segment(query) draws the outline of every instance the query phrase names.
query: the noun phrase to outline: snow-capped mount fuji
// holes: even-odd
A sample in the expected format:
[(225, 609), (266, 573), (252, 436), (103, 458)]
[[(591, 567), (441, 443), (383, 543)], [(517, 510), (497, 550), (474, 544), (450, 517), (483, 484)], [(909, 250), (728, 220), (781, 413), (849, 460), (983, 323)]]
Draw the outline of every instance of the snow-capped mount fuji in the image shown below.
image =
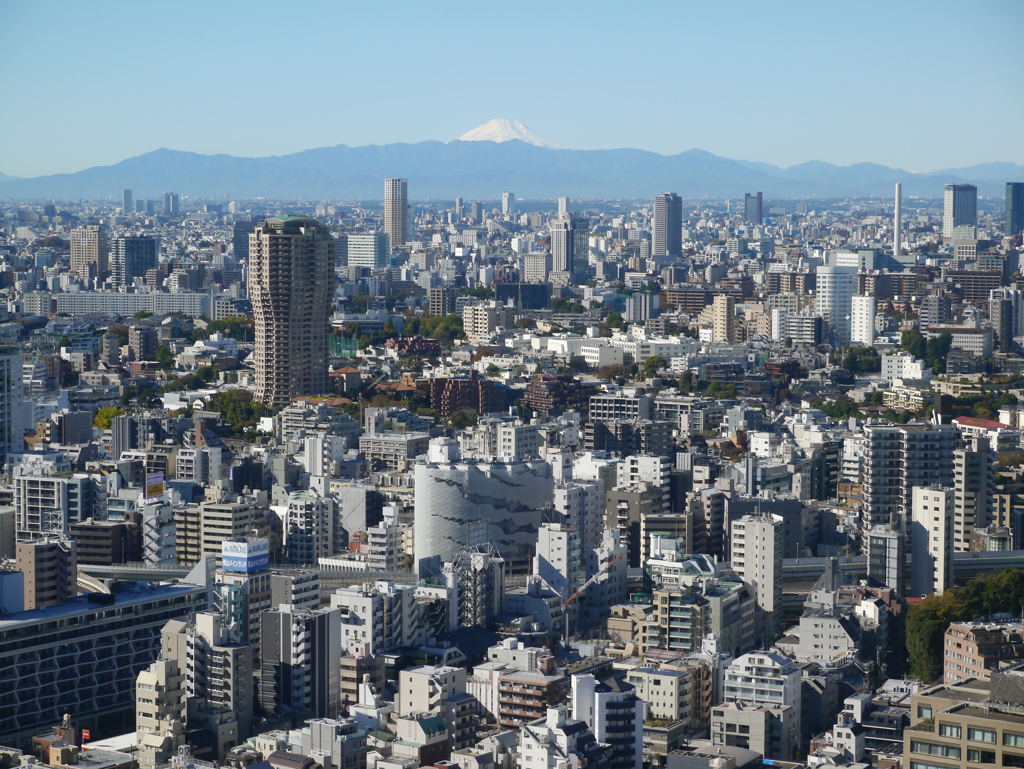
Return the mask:
[(539, 147), (550, 149), (563, 149), (563, 148), (539, 136), (530, 130), (519, 121), (507, 119), (492, 119), (486, 123), (471, 130), (458, 137), (458, 141), (492, 141), (498, 143), (516, 140)]

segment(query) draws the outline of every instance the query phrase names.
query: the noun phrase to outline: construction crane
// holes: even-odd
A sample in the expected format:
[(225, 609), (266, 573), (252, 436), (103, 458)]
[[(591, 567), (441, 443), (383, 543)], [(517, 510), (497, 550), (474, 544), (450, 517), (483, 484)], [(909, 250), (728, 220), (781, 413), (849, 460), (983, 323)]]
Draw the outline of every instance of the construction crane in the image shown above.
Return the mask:
[(561, 606), (564, 615), (565, 635), (565, 641), (564, 645), (567, 652), (568, 652), (570, 637), (569, 617), (568, 606), (589, 587), (602, 579), (615, 564), (625, 556), (625, 553), (621, 553), (610, 561), (567, 598), (565, 598)]

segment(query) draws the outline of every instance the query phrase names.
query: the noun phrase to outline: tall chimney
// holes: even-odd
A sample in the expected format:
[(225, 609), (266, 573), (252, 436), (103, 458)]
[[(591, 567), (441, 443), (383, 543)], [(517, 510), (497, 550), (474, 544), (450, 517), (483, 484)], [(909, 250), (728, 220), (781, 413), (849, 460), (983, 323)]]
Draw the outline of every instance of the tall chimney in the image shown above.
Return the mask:
[(893, 249), (893, 257), (899, 261), (901, 250), (901, 182), (896, 182), (895, 187), (894, 224)]

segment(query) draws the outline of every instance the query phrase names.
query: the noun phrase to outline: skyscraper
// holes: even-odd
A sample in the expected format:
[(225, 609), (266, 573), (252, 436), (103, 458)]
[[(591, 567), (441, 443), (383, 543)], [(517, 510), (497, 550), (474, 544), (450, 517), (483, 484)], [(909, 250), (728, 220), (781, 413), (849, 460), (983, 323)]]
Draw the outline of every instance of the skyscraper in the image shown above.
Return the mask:
[(130, 285), (135, 277), (145, 277), (147, 270), (156, 268), (158, 263), (159, 245), (159, 237), (136, 236), (134, 237), (118, 237), (114, 239), (111, 255), (111, 267), (113, 282), (118, 286)]
[(662, 193), (655, 198), (654, 206), (652, 256), (682, 256), (682, 200), (676, 193)]
[(121, 213), (126, 216), (134, 213), (135, 209), (133, 201), (132, 189), (123, 189), (122, 194), (122, 200)]
[(1024, 182), (1008, 182), (1006, 186), (1005, 201), (1005, 221), (1004, 230), (1006, 235), (1013, 236), (1024, 231)]
[(551, 223), (551, 238), (552, 272), (562, 272), (567, 273), (571, 282), (578, 283), (585, 283), (589, 261), (589, 220), (566, 213)]
[(744, 200), (745, 222), (753, 224), (759, 224), (762, 222), (763, 212), (762, 206), (763, 202), (762, 192), (758, 192), (754, 194), (747, 193)]
[(756, 586), (760, 620), (761, 636), (766, 648), (782, 634), (783, 620), (782, 602), (783, 516), (769, 514), (745, 515), (732, 522), (730, 553), (731, 564), (738, 575), (746, 582)]
[(558, 217), (565, 217), (569, 212), (570, 198), (566, 196), (557, 198), (557, 213)]
[(84, 279), (88, 279), (90, 273), (95, 276), (108, 270), (109, 246), (109, 241), (106, 230), (98, 225), (85, 225), (72, 230), (70, 246), (70, 270)]
[(817, 312), (829, 323), (833, 339), (839, 344), (849, 343), (851, 337), (852, 299), (857, 290), (858, 282), (858, 271), (856, 267), (836, 266), (821, 266), (816, 269), (818, 295)]
[(384, 230), (388, 236), (390, 249), (402, 248), (408, 241), (409, 234), (408, 225), (408, 183), (406, 179), (385, 179), (384, 217)]
[(969, 184), (950, 184), (945, 186), (944, 199), (943, 228), (943, 239), (952, 239), (954, 227), (977, 227), (977, 186)]
[(334, 241), (326, 227), (314, 218), (296, 216), (269, 218), (257, 226), (249, 240), (249, 277), (255, 324), (256, 399), (268, 405), (288, 405), (294, 396), (323, 393), (327, 390), (327, 325), (334, 283)]
[(163, 213), (166, 215), (173, 215), (179, 213), (179, 198), (178, 193), (170, 192), (165, 192), (163, 195)]
[(506, 191), (502, 193), (502, 215), (506, 218), (511, 217), (515, 212), (515, 196), (513, 192)]

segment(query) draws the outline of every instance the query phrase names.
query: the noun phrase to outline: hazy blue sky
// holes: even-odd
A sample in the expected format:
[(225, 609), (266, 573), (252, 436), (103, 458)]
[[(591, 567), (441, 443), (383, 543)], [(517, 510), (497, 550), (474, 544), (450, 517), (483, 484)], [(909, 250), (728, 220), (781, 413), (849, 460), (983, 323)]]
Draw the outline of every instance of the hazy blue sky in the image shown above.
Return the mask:
[(0, 0), (0, 172), (27, 177), (108, 164), (161, 147), (249, 156), (284, 154), (318, 146), (449, 140), (494, 117), (515, 118), (552, 142), (574, 149), (636, 147), (670, 155), (695, 147), (728, 157), (788, 165), (814, 159), (842, 164), (869, 161), (921, 172), (996, 160), (1024, 162), (1024, 63), (1020, 39), (1024, 0), (808, 2), (682, 2), (426, 2), (245, 2), (174, 0), (168, 2)]

